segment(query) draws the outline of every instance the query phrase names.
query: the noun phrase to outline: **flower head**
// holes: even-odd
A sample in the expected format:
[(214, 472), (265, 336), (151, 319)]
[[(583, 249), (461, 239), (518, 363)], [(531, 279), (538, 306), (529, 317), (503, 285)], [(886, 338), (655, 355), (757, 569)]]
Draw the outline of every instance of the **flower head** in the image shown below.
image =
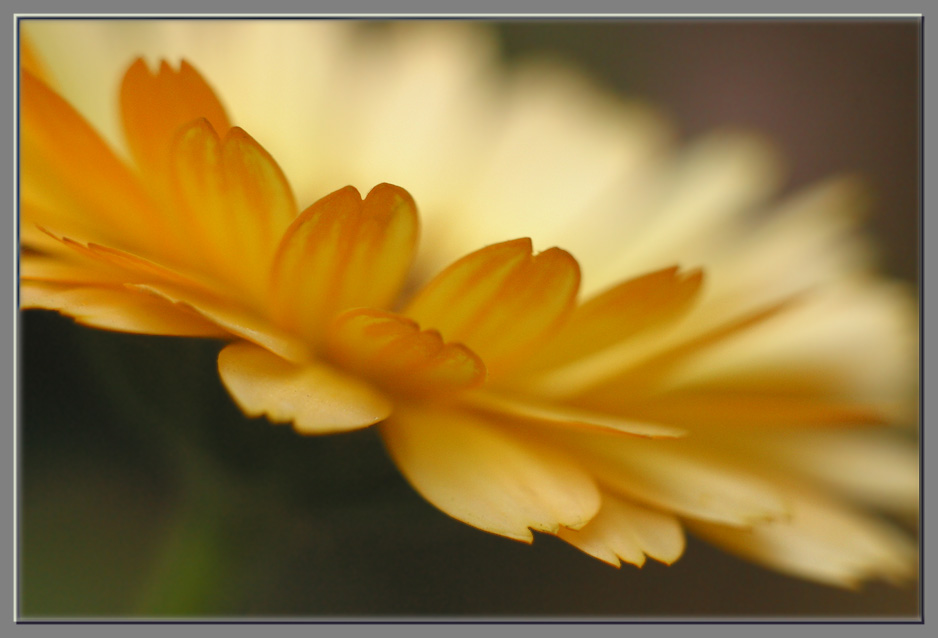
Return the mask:
[[(766, 219), (748, 220), (775, 185), (774, 161), (762, 142), (734, 134), (714, 135), (672, 160), (662, 151), (667, 129), (651, 112), (601, 96), (572, 76), (531, 72), (498, 89), (475, 31), (410, 27), (370, 40), (341, 23), (217, 27), (264, 41), (251, 55), (299, 45), (311, 67), (285, 70), (287, 83), (263, 63), (232, 64), (244, 40), (191, 38), (207, 26), (157, 23), (158, 47), (168, 40), (210, 76), (263, 145), (236, 126), (207, 82), (188, 62), (151, 71), (139, 58), (124, 73), (120, 90), (121, 142), (80, 91), (73, 96), (126, 156), (120, 157), (55, 89), (55, 81), (25, 55), (21, 86), (22, 299), (24, 307), (54, 308), (92, 326), (132, 332), (226, 338), (218, 363), (221, 378), (241, 409), (313, 434), (379, 425), (387, 450), (415, 489), (441, 510), (482, 530), (530, 542), (533, 530), (551, 533), (607, 563), (673, 562), (683, 553), (685, 527), (747, 558), (805, 577), (848, 586), (869, 578), (903, 579), (913, 574), (914, 545), (899, 532), (854, 503), (914, 510), (917, 494), (914, 448), (892, 441), (880, 426), (904, 416), (910, 386), (911, 310), (904, 292), (867, 271), (867, 245), (851, 235), (858, 190), (851, 180), (828, 181), (776, 207)], [(271, 103), (263, 82), (297, 95)], [(420, 251), (416, 202), (429, 213)], [(334, 186), (365, 181), (379, 184), (363, 198), (355, 188)], [(303, 203), (330, 191), (299, 213), (291, 182)], [(854, 470), (868, 464), (879, 481)]]

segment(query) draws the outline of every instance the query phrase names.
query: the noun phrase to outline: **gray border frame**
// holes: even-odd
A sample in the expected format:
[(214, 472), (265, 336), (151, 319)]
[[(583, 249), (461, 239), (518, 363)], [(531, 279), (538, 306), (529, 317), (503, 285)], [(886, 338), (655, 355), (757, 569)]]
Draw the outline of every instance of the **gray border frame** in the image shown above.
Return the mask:
[[(593, 635), (620, 635), (625, 631), (638, 632), (642, 635), (655, 635), (668, 636), (688, 630), (696, 632), (704, 631), (726, 636), (764, 634), (772, 635), (791, 632), (812, 635), (823, 632), (833, 635), (883, 635), (885, 629), (876, 622), (859, 622), (828, 624), (803, 621), (776, 623), (761, 621), (747, 621), (740, 619), (745, 625), (728, 625), (726, 621), (687, 622), (683, 621), (662, 625), (622, 622), (629, 625), (628, 630), (619, 624), (585, 625), (578, 622), (548, 622), (535, 620), (529, 624), (505, 626), (502, 621), (494, 625), (459, 625), (446, 621), (445, 628), (440, 626), (397, 626), (401, 621), (396, 621), (391, 625), (373, 627), (371, 622), (352, 626), (316, 623), (315, 628), (292, 625), (267, 626), (262, 631), (274, 631), (280, 635), (307, 635), (309, 631), (325, 632), (331, 635), (360, 635), (362, 631), (378, 630), (411, 635), (437, 635), (442, 629), (447, 634), (457, 635), (489, 631), (500, 634), (506, 631), (519, 635), (534, 634), (542, 635), (544, 631), (565, 635), (572, 629), (565, 626), (572, 623), (578, 625), (575, 631)], [(69, 624), (67, 630), (70, 634), (75, 631), (97, 635), (157, 634), (178, 632), (188, 635), (194, 631), (209, 635), (236, 635), (242, 631), (248, 635), (255, 635), (258, 630), (250, 623), (236, 621), (234, 626), (214, 624), (207, 625), (123, 624), (105, 626), (81, 623)], [(719, 2), (718, 15), (705, 14), (712, 17), (736, 17), (725, 14), (741, 11), (752, 17), (794, 18), (799, 17), (819, 17), (823, 15), (836, 15), (840, 17), (869, 16), (880, 8), (869, 2), (852, 3), (849, 14), (838, 14), (836, 8), (829, 8), (830, 2), (825, 2), (821, 10), (831, 13), (820, 13), (818, 3), (798, 2), (787, 4), (784, 13), (751, 13), (751, 3), (737, 2)], [(591, 2), (589, 7), (582, 7), (583, 13), (568, 13), (563, 10), (563, 3), (552, 2), (548, 7), (538, 6), (538, 12), (554, 12), (552, 16), (587, 17), (603, 17), (613, 11), (618, 16), (650, 17), (649, 12), (654, 11), (653, 16), (666, 19), (674, 14), (663, 13), (662, 8), (678, 12), (696, 9), (686, 3), (676, 8), (674, 2), (661, 3), (641, 2), (627, 8), (636, 13), (622, 14), (623, 8), (619, 2)], [(924, 329), (930, 302), (931, 291), (925, 276), (932, 267), (927, 260), (925, 248), (938, 230), (929, 229), (923, 212), (921, 216), (921, 268), (922, 294), (921, 319), (922, 340), (923, 408), (927, 408), (925, 380), (929, 360), (935, 355), (924, 338)], [(12, 310), (4, 315), (4, 322), (12, 315), (11, 330), (3, 332), (14, 339), (3, 341), (4, 354), (13, 355), (7, 360), (14, 362), (11, 382), (3, 384), (5, 405), (14, 406), (16, 393), (15, 327), (17, 314), (16, 301), (17, 284), (14, 278), (4, 280), (3, 298), (12, 300)], [(928, 64), (923, 64), (923, 108), (922, 151), (923, 191), (927, 190), (924, 186), (929, 175), (925, 169), (925, 160), (928, 155), (929, 142), (933, 141), (924, 125), (925, 106), (935, 82), (929, 80)], [(460, 15), (458, 11), (440, 11), (433, 3), (417, 2), (408, 2), (407, 12), (391, 14), (383, 13), (377, 15), (388, 16), (415, 17), (425, 11), (431, 11), (440, 17)], [(355, 17), (362, 14), (349, 13), (350, 5), (359, 5), (363, 3), (335, 2), (316, 4), (316, 15), (328, 14), (341, 10), (341, 15)], [(505, 11), (504, 4), (486, 2), (473, 5), (471, 16), (478, 17), (508, 17), (503, 13), (486, 13), (486, 11)], [(8, 198), (14, 193), (15, 186), (14, 173), (17, 155), (15, 151), (4, 155), (3, 162), (10, 162), (12, 168), (3, 171)], [(898, 624), (890, 622), (891, 627), (885, 631), (905, 633), (912, 635), (926, 635), (925, 624)], [(310, 4), (301, 2), (279, 2), (278, 11), (309, 15)], [(21, 8), (31, 13), (41, 11), (65, 11), (69, 8), (58, 3), (44, 2)], [(162, 5), (159, 15), (168, 15), (175, 10), (184, 13), (193, 11), (190, 4), (172, 1)], [(935, 560), (929, 560), (929, 554), (923, 550), (923, 592), (927, 593), (927, 587), (935, 571), (930, 567)], [(127, 13), (125, 4), (112, 2), (95, 2), (95, 13), (114, 11)], [(922, 6), (915, 6), (907, 9), (903, 7), (889, 7), (898, 13), (882, 14), (882, 17), (906, 17), (922, 13)], [(3, 525), (3, 538), (8, 549), (16, 549), (13, 536), (14, 524)], [(6, 257), (13, 262), (15, 271), (17, 247), (15, 243), (16, 233), (10, 233), (11, 238), (2, 250), (9, 250), (14, 254)], [(929, 62), (928, 29), (926, 21), (923, 27), (923, 62)], [(11, 444), (3, 446), (11, 454), (16, 455), (15, 428), (9, 428), (6, 433)], [(2, 84), (12, 93), (15, 86), (15, 66), (7, 66), (7, 71), (12, 77)], [(923, 505), (923, 531), (929, 529), (927, 519), (932, 510), (925, 497)], [(7, 148), (15, 148), (14, 128), (7, 128), (3, 140), (8, 143)], [(13, 551), (3, 555), (3, 565), (10, 568), (8, 575), (14, 568)], [(8, 490), (4, 493), (10, 498), (10, 506), (3, 509), (8, 513), (14, 512), (14, 490)], [(3, 102), (5, 108), (15, 109), (15, 96), (11, 96)], [(239, 2), (242, 12), (257, 15), (246, 2)], [(52, 624), (43, 623), (45, 627), (35, 631), (44, 635), (52, 629)], [(930, 437), (923, 437), (923, 458), (927, 453)], [(26, 624), (14, 627), (14, 633), (31, 630), (25, 629)], [(927, 607), (928, 597), (924, 597), (923, 613), (928, 617)], [(511, 17), (518, 17), (526, 10), (519, 7)], [(8, 472), (14, 472), (15, 462), (7, 463)], [(922, 197), (922, 211), (927, 210), (924, 191)], [(524, 14), (530, 17), (543, 17), (544, 13)], [(414, 619), (421, 623), (432, 622), (432, 619)], [(8, 579), (5, 586), (15, 585), (14, 579)], [(12, 111), (7, 122), (15, 121), (15, 115)], [(14, 601), (15, 595), (12, 591), (7, 600)], [(237, 11), (239, 7), (225, 7), (229, 11)], [(927, 418), (923, 410), (922, 422), (926, 424)], [(373, 8), (365, 7), (364, 11), (378, 11)], [(11, 38), (10, 46), (14, 46), (15, 38)], [(681, 625), (693, 625), (689, 630)], [(465, 619), (470, 622), (479, 622), (475, 619)], [(809, 12), (797, 14), (797, 10)], [(54, 7), (46, 7), (50, 4), (59, 5)], [(864, 9), (872, 13), (861, 13)], [(705, 17), (699, 13), (694, 17)]]

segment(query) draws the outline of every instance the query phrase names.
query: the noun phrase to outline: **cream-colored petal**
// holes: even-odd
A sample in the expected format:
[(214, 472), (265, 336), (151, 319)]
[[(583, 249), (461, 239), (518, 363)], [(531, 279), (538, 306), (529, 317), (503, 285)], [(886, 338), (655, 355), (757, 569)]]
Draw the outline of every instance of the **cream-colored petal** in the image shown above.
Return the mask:
[(222, 381), (241, 409), (250, 416), (255, 417), (264, 415), (274, 422), (290, 422), (297, 431), (304, 434), (324, 434), (364, 428), (383, 420), (391, 413), (392, 404), (386, 397), (362, 381), (346, 375), (323, 363), (312, 361), (301, 364), (293, 364), (262, 348), (243, 342), (228, 345), (219, 355), (218, 366)]
[(558, 537), (588, 554), (617, 567), (624, 561), (640, 567), (644, 564), (646, 556), (670, 565), (682, 555), (685, 547), (685, 539), (681, 523), (672, 515), (638, 505), (632, 502), (604, 493), (602, 506), (598, 514), (580, 530), (560, 529)]
[(347, 309), (361, 306), (387, 308), (396, 297), (412, 262), (418, 234), (418, 222), (415, 204), (407, 191), (389, 184), (380, 184), (370, 191), (363, 201), (356, 188), (346, 187), (319, 200), (300, 215), (284, 234), (277, 251), (270, 280), (272, 312), (280, 323), (305, 336), (312, 343), (317, 344), (322, 340), (325, 327), (339, 313)]
[(918, 444), (908, 433), (878, 428), (861, 428), (853, 430), (789, 432), (755, 437), (749, 449), (760, 458), (783, 467), (785, 472), (794, 472), (829, 486), (855, 501), (881, 509), (901, 514), (918, 511), (920, 478)]
[(693, 320), (692, 316), (682, 317), (680, 326), (670, 333), (663, 333), (652, 339), (627, 340), (560, 367), (548, 370), (525, 381), (525, 389), (543, 394), (575, 400), (577, 404), (595, 409), (616, 412), (620, 406), (637, 397), (641, 398), (667, 384), (676, 369), (696, 355), (751, 329), (785, 311), (799, 300), (787, 300), (745, 314), (721, 316), (719, 321), (700, 329), (687, 327), (687, 323)]
[(533, 541), (531, 529), (556, 533), (561, 527), (580, 528), (594, 516), (600, 505), (600, 493), (594, 482), (581, 466), (558, 449), (554, 449), (517, 428), (493, 418), (486, 419), (456, 410), (422, 405), (396, 408), (394, 415), (380, 429), (390, 454), (406, 478), (423, 497), (454, 518), (484, 530), (526, 542)]
[(47, 282), (23, 281), (20, 287), (20, 303), (22, 309), (35, 308), (55, 310), (74, 318), (78, 323), (107, 330), (154, 335), (204, 337), (227, 337), (227, 333), (188, 308), (170, 303), (156, 296), (141, 291), (136, 292), (123, 287), (78, 287)]
[(533, 256), (530, 239), (519, 239), (487, 247), (470, 254), (454, 263), (431, 281), (410, 301), (404, 312), (426, 327), (439, 330), (445, 339), (464, 343), (480, 355), (493, 376), (502, 372), (540, 344), (562, 323), (572, 309), (579, 284), (579, 268), (574, 258), (556, 247)]
[(788, 513), (786, 501), (770, 482), (732, 462), (732, 458), (709, 453), (692, 445), (692, 438), (676, 441), (661, 441), (581, 433), (575, 436), (566, 434), (559, 441), (572, 453), (583, 459), (597, 479), (611, 490), (660, 510), (672, 512), (685, 517), (723, 523), (732, 526), (747, 526), (760, 521), (784, 518)]
[(768, 320), (739, 332), (705, 350), (700, 350), (670, 371), (666, 387), (676, 389), (720, 383), (737, 383), (739, 379), (762, 380), (763, 387), (773, 387), (777, 380), (809, 375), (826, 385), (828, 397), (874, 406), (891, 416), (907, 416), (916, 399), (908, 393), (916, 387), (918, 336), (914, 294), (904, 285), (862, 279), (825, 287), (816, 294), (806, 295), (796, 304)]
[(650, 191), (644, 198), (644, 205), (628, 212), (642, 220), (622, 237), (615, 256), (596, 266), (601, 271), (591, 275), (594, 285), (607, 285), (624, 274), (645, 272), (677, 263), (692, 265), (706, 264), (724, 249), (728, 237), (735, 237), (736, 230), (768, 200), (778, 187), (781, 170), (776, 152), (767, 141), (754, 135), (730, 131), (721, 131), (704, 136), (675, 157), (672, 166), (655, 181), (642, 186)]
[(911, 539), (896, 528), (853, 511), (837, 501), (829, 500), (807, 489), (791, 487), (786, 495), (790, 505), (790, 518), (757, 525), (749, 529), (738, 529), (696, 521), (687, 522), (691, 531), (726, 550), (779, 571), (833, 585), (856, 588), (865, 580), (882, 579), (901, 584), (915, 577), (917, 550)]
[(421, 331), (418, 325), (408, 318), (389, 312), (366, 308), (350, 310), (338, 316), (329, 328), (325, 348), (328, 358), (342, 368), (370, 379), (381, 386), (408, 393), (430, 394), (438, 398), (440, 394), (463, 390), (478, 386), (485, 380), (486, 371), (483, 363), (473, 352), (461, 344), (445, 343), (437, 331)]

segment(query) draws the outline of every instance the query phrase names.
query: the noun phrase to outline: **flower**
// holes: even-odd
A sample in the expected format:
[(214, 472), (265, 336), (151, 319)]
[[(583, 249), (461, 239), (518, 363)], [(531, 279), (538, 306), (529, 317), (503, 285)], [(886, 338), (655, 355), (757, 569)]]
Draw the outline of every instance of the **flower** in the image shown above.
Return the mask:
[[(914, 315), (906, 292), (871, 272), (868, 245), (852, 233), (861, 194), (852, 180), (826, 181), (755, 218), (777, 183), (775, 162), (761, 140), (718, 133), (672, 159), (664, 150), (668, 128), (651, 111), (604, 96), (572, 74), (534, 69), (505, 80), (492, 67), (484, 35), (463, 28), (414, 25), (373, 36), (343, 23), (96, 23), (30, 24), (50, 71), (23, 57), (24, 65), (51, 79), (134, 164), (130, 169), (53, 90), (27, 70), (21, 84), (23, 241), (22, 286), (24, 305), (57, 309), (93, 326), (148, 333), (239, 338), (219, 354), (219, 374), (243, 411), (318, 433), (380, 424), (381, 436), (404, 475), (427, 500), (459, 520), (500, 535), (530, 542), (533, 530), (548, 532), (609, 563), (677, 560), (684, 547), (683, 527), (753, 560), (804, 577), (849, 587), (869, 578), (905, 579), (914, 573), (915, 547), (902, 533), (866, 512), (867, 506), (915, 511), (918, 479), (914, 448), (877, 425), (904, 418), (914, 370)], [(199, 74), (188, 63), (153, 74), (139, 61), (123, 76), (120, 120), (95, 107), (110, 69), (133, 58), (116, 52), (130, 43), (140, 53), (181, 54), (204, 70), (260, 144), (236, 127)], [(54, 53), (82, 28), (101, 32), (86, 40), (106, 49), (98, 82), (67, 67), (85, 61)], [(304, 202), (343, 183), (373, 184), (382, 180), (407, 186), (377, 186), (364, 200), (350, 187), (322, 198), (297, 217), (290, 183)], [(412, 269), (418, 227), (410, 191), (426, 213), (425, 237)], [(113, 133), (121, 120), (127, 142)]]

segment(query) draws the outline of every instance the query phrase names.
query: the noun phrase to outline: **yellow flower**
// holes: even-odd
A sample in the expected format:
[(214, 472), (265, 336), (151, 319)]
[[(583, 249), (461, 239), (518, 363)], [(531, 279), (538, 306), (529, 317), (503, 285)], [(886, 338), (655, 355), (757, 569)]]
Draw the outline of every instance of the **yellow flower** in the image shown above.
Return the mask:
[[(831, 180), (769, 208), (778, 172), (765, 143), (739, 134), (719, 133), (674, 156), (667, 154), (668, 126), (646, 108), (614, 101), (567, 71), (534, 68), (506, 78), (496, 68), (485, 34), (455, 25), (410, 25), (373, 34), (344, 23), (45, 22), (27, 25), (49, 70), (23, 55), (24, 65), (49, 78), (132, 163), (126, 164), (44, 83), (24, 73), (21, 85), (21, 217), (25, 252), (21, 265), (23, 305), (57, 309), (93, 326), (146, 333), (239, 337), (218, 356), (221, 378), (245, 413), (293, 423), (300, 432), (319, 433), (380, 424), (381, 435), (400, 470), (425, 498), (453, 517), (490, 532), (530, 542), (533, 530), (548, 532), (609, 563), (676, 560), (684, 549), (684, 526), (736, 553), (780, 570), (824, 582), (851, 586), (867, 578), (905, 579), (914, 574), (915, 547), (904, 534), (864, 511), (867, 506), (915, 512), (918, 481), (915, 448), (879, 425), (904, 418), (914, 389), (914, 307), (905, 291), (870, 272), (867, 244), (853, 234), (860, 193), (852, 180)], [(151, 73), (138, 61), (121, 83), (121, 117), (103, 107), (111, 83), (135, 55), (152, 54), (188, 58), (205, 72), (255, 139), (234, 127), (208, 87), (188, 64)], [(362, 199), (352, 187), (336, 191), (297, 216), (290, 182), (303, 203), (346, 183), (368, 185), (384, 181), (402, 184), (415, 196), (427, 221), (418, 253), (416, 208), (407, 191), (383, 183)], [(92, 49), (75, 55), (76, 37)]]

